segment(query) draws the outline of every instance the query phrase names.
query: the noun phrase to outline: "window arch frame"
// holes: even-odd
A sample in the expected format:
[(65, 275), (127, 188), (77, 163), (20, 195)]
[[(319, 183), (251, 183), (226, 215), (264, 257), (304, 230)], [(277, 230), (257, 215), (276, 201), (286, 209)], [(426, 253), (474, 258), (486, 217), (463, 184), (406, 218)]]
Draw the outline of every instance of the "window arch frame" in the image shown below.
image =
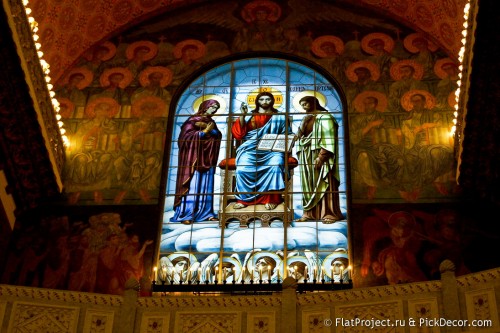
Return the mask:
[[(239, 61), (261, 59), (271, 59), (288, 62), (292, 62), (305, 67), (320, 75), (332, 86), (338, 97), (341, 110), (343, 126), (343, 152), (344, 176), (342, 180), (345, 184), (345, 206), (347, 242), (347, 261), (352, 255), (350, 250), (351, 238), (350, 227), (348, 221), (351, 209), (350, 188), (350, 172), (348, 128), (348, 113), (346, 99), (343, 89), (336, 79), (319, 65), (309, 60), (303, 58), (275, 52), (257, 53), (252, 52), (244, 55), (233, 55), (213, 61), (204, 65), (191, 74), (177, 89), (172, 99), (168, 117), (167, 133), (174, 133), (176, 113), (180, 99), (193, 82), (202, 76), (207, 74), (214, 69), (227, 64), (233, 64)], [(160, 194), (160, 206), (163, 210), (165, 206), (165, 199), (167, 196), (168, 171), (174, 162), (175, 156), (172, 155), (173, 145), (176, 138), (172, 135), (167, 135), (165, 142), (164, 158)], [(221, 232), (221, 245), (219, 254), (224, 255), (224, 249), (222, 239), (224, 236)], [(285, 238), (283, 244), (286, 260), (287, 247)], [(227, 117), (234, 116), (229, 109)], [(289, 105), (286, 110), (287, 114), (292, 109)], [(160, 256), (164, 254), (160, 248), (158, 252)], [(163, 224), (163, 217), (164, 211), (161, 219)], [(287, 226), (283, 227), (286, 231)], [(221, 154), (224, 153), (221, 149)]]

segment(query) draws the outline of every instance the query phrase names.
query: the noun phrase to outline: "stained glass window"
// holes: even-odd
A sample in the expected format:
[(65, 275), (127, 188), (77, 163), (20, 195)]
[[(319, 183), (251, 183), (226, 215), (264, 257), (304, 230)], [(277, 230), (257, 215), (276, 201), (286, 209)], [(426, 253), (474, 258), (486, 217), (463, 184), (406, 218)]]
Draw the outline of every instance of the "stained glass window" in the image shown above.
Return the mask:
[[(217, 280), (238, 281), (260, 280), (273, 281), (291, 274), (299, 280), (308, 275), (309, 279), (326, 280), (337, 279), (348, 266), (348, 248), (344, 140), (344, 122), (342, 104), (337, 88), (325, 77), (311, 68), (292, 61), (272, 58), (259, 58), (233, 61), (209, 70), (191, 83), (177, 101), (171, 132), (170, 152), (167, 175), (165, 203), (158, 275), (159, 281)], [(292, 145), (288, 152), (279, 151), (278, 146), (272, 147), (274, 142)]]

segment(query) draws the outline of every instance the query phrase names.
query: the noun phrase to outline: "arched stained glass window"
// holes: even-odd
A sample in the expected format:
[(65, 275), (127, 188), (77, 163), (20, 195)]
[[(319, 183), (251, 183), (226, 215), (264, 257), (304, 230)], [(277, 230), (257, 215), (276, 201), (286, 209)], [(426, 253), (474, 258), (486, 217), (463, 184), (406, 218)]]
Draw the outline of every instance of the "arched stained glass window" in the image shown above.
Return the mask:
[(347, 220), (344, 142), (344, 123), (342, 103), (336, 88), (328, 79), (311, 68), (292, 61), (270, 58), (257, 58), (230, 62), (209, 70), (191, 83), (177, 101), (171, 134), (169, 165), (167, 170), (166, 193), (158, 275), (159, 281), (218, 280), (236, 281), (264, 279), (272, 281), (292, 274), (300, 281), (306, 274), (319, 280), (338, 279), (348, 264)]

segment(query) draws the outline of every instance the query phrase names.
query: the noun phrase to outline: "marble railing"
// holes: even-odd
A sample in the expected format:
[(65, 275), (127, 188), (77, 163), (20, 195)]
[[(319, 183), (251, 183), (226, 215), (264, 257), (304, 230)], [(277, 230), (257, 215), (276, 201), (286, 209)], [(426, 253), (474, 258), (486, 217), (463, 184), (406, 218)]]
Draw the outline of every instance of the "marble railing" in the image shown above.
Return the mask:
[(155, 293), (150, 297), (139, 297), (137, 281), (129, 281), (123, 296), (106, 295), (4, 285), (0, 285), (0, 332), (12, 333), (29, 332), (100, 332), (104, 333), (171, 332), (253, 332), (257, 333), (290, 332), (480, 332), (500, 332), (498, 301), (500, 293), (500, 268), (475, 273), (455, 278), (453, 264), (444, 262), (441, 266), (441, 280), (416, 283), (353, 289), (341, 291), (298, 293), (294, 282), (286, 281), (282, 292), (261, 294), (165, 294)]

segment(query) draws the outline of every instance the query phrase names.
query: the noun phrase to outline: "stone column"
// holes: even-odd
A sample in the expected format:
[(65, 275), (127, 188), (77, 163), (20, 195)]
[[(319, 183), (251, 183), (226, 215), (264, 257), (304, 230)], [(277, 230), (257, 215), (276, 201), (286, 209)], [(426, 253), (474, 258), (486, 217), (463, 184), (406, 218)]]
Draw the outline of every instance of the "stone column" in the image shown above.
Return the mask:
[(125, 283), (124, 297), (123, 302), (117, 320), (114, 326), (114, 332), (119, 333), (133, 333), (136, 317), (138, 293), (140, 289), (140, 283), (136, 279), (132, 278)]
[[(461, 319), (461, 318), (458, 289), (457, 283), (455, 275), (455, 266), (453, 262), (449, 260), (444, 260), (439, 267), (441, 275), (442, 291), (443, 318), (452, 320)], [(461, 332), (461, 327), (454, 327), (448, 326), (446, 327), (441, 327), (441, 331), (448, 332)]]
[(297, 297), (296, 293), (297, 283), (295, 279), (291, 277), (284, 278), (283, 285), (281, 315), (281, 333), (293, 333), (297, 332)]

